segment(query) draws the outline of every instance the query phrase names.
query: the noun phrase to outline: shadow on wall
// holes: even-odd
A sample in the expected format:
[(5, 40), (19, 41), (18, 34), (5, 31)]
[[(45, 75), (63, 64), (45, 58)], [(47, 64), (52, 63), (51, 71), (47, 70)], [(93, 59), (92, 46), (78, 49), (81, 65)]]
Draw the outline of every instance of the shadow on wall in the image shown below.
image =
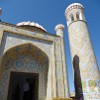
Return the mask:
[(73, 58), (73, 62), (74, 76), (74, 81), (75, 91), (75, 95), (77, 100), (84, 100), (83, 95), (83, 93), (81, 81), (80, 69), (79, 64), (80, 60), (79, 62), (79, 58), (76, 54)]

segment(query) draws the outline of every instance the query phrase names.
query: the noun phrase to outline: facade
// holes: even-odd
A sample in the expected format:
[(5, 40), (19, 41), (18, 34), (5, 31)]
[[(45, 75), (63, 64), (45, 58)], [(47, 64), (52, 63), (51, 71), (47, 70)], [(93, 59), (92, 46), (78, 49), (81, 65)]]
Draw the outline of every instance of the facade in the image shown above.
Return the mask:
[(67, 77), (66, 68), (64, 48), (63, 37), (63, 32), (64, 26), (62, 25), (57, 25), (55, 29), (56, 29), (57, 34), (55, 35), (50, 34), (46, 32), (46, 31), (43, 27), (36, 23), (30, 22), (23, 22), (16, 25), (12, 25), (7, 23), (1, 22), (0, 23), (0, 39), (1, 43), (0, 52), (0, 65), (1, 63), (0, 72), (0, 100), (15, 100), (14, 97), (16, 95), (15, 91), (17, 86), (20, 85), (20, 100), (23, 100), (23, 84), (27, 78), (28, 78), (31, 84), (34, 85), (32, 92), (36, 93), (35, 94), (31, 100), (35, 99), (36, 100), (40, 100), (58, 98), (69, 98), (69, 91)]
[(78, 97), (78, 99), (83, 97), (84, 99), (85, 100), (99, 100), (100, 98), (100, 74), (98, 65), (96, 59), (93, 49), (89, 34), (87, 25), (84, 14), (84, 8), (81, 4), (77, 3), (76, 3), (69, 5), (65, 12), (66, 20), (67, 18), (68, 33), (70, 46), (72, 62), (73, 64), (74, 75), (74, 79), (75, 89), (76, 97)]
[[(27, 80), (28, 84), (29, 82), (30, 100), (72, 100), (70, 97), (68, 82), (67, 68), (65, 60), (64, 41), (64, 32), (63, 34), (64, 27), (61, 23), (55, 27), (56, 35), (50, 34), (40, 25), (36, 23), (32, 22), (22, 22), (15, 25), (3, 22), (0, 22), (0, 45), (1, 43), (0, 50), (0, 100), (15, 100), (17, 96), (18, 100), (23, 100), (24, 96), (24, 92), (25, 92), (23, 88), (24, 84)], [(83, 11), (84, 10), (82, 5), (77, 3), (73, 4), (71, 4), (66, 10), (65, 14), (67, 19), (69, 37), (73, 67), (74, 74), (75, 92), (76, 97), (78, 100), (82, 99), (87, 100), (99, 100), (100, 96), (100, 76), (99, 71), (96, 60), (91, 43), (87, 26)]]

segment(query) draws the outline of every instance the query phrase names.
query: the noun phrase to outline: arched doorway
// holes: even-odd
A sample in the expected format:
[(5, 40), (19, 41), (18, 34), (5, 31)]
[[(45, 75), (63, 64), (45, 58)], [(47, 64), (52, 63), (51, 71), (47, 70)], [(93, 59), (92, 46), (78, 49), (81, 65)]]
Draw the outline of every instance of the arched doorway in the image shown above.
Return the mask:
[[(25, 81), (26, 80), (28, 79), (29, 81), (29, 83), (35, 82), (36, 83), (35, 85), (36, 88), (35, 89), (36, 91), (31, 90), (33, 91), (31, 92), (36, 92), (34, 97), (33, 98), (37, 96), (39, 98), (35, 98), (36, 100), (39, 99), (45, 99), (46, 95), (47, 82), (48, 70), (48, 65), (49, 61), (47, 55), (41, 50), (35, 46), (29, 43), (30, 44), (25, 44), (14, 47), (10, 49), (4, 54), (1, 65), (0, 74), (1, 78), (0, 76), (0, 100), (13, 100), (15, 94), (12, 94), (16, 92), (16, 88), (19, 84), (20, 90), (20, 95), (19, 100), (23, 100), (23, 92), (22, 88)], [(36, 86), (36, 84), (37, 84), (39, 85)], [(32, 85), (35, 83), (31, 84)]]

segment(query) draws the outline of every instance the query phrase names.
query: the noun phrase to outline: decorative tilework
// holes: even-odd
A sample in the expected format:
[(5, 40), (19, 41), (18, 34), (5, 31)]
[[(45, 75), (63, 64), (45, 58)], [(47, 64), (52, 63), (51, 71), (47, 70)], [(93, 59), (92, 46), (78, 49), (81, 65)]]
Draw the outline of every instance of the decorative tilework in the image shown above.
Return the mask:
[(0, 87), (0, 98), (2, 95), (3, 100), (7, 97), (8, 90), (8, 86), (9, 82), (10, 74), (11, 71), (26, 72), (35, 73), (39, 73), (39, 98), (45, 98), (46, 96), (46, 88), (47, 80), (48, 64), (48, 59), (46, 55), (40, 50), (36, 47), (30, 44), (25, 44), (27, 45), (23, 45), (15, 47), (7, 51), (4, 56), (2, 64), (2, 70), (1, 68), (0, 72), (2, 76), (1, 78), (0, 76), (0, 80), (2, 80), (1, 84), (0, 85), (1, 89)]

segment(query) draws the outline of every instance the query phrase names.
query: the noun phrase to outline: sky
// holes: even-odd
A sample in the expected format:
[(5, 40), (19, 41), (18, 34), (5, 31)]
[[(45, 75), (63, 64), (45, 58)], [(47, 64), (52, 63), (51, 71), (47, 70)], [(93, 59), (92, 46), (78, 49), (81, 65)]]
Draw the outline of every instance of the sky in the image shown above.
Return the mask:
[(76, 3), (76, 2), (80, 3), (84, 6), (85, 10), (85, 15), (88, 27), (90, 34), (90, 35), (94, 50), (97, 60), (99, 68), (100, 71), (100, 0), (0, 0), (0, 6), (2, 9), (2, 14), (0, 17), (0, 19), (4, 22), (10, 23), (12, 24), (16, 24), (20, 22), (27, 21), (31, 21), (36, 22), (43, 26), (48, 32), (52, 34), (56, 34), (54, 30), (55, 26), (60, 23), (64, 25), (65, 27), (64, 34), (65, 40), (66, 58), (68, 59), (66, 59), (68, 71), (68, 77), (70, 89), (70, 92), (74, 91), (73, 77), (72, 72), (72, 68), (70, 54), (70, 50), (69, 46), (68, 35), (66, 21), (64, 13), (65, 13), (65, 9), (68, 8), (66, 7), (72, 3)]

